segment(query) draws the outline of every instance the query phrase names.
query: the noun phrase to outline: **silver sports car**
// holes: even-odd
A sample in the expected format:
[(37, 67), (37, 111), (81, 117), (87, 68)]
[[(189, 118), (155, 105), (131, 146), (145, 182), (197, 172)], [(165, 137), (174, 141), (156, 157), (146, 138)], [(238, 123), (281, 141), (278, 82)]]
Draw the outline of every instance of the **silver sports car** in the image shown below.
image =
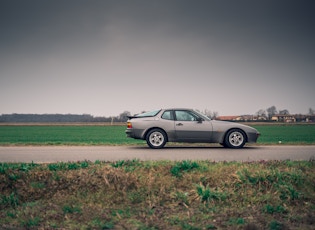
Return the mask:
[(219, 143), (225, 147), (234, 148), (242, 148), (246, 142), (256, 142), (260, 134), (256, 129), (248, 126), (232, 122), (219, 121), (210, 119), (206, 116), (192, 109), (161, 109), (129, 117), (126, 131), (127, 137), (146, 140), (147, 144), (152, 148), (162, 148), (168, 142), (179, 142), (202, 143)]

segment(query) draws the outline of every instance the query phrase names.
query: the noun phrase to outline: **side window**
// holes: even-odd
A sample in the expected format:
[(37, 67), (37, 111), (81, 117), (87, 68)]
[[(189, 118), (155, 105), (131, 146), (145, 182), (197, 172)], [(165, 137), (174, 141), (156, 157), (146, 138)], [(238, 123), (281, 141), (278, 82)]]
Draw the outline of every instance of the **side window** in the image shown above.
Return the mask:
[(176, 116), (176, 120), (181, 121), (196, 121), (197, 119), (197, 117), (191, 113), (190, 113), (187, 111), (175, 111)]
[(174, 120), (172, 111), (165, 111), (162, 116), (162, 119), (170, 120)]

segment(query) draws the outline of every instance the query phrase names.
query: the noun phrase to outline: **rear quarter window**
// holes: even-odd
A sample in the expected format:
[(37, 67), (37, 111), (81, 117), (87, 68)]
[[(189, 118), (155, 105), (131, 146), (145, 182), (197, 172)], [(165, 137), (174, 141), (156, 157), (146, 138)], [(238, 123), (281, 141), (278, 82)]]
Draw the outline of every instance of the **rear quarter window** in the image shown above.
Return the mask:
[(172, 111), (165, 111), (162, 116), (161, 118), (167, 120), (174, 120), (174, 117)]

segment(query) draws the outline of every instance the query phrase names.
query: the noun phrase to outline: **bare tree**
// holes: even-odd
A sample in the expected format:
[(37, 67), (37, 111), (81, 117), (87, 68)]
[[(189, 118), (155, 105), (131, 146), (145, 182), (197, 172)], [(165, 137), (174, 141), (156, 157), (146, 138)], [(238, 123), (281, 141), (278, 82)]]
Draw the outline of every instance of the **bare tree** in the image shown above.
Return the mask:
[(315, 109), (309, 108), (309, 110), (308, 114), (310, 115), (314, 115), (315, 111), (313, 110)]
[(282, 110), (281, 111), (280, 109), (279, 114), (283, 115), (287, 115), (290, 114), (288, 110), (286, 109)]
[(129, 111), (125, 111), (119, 115), (118, 118), (119, 121), (124, 122), (128, 120), (128, 116), (131, 116), (131, 113)]
[(215, 111), (212, 113), (212, 115), (211, 119), (216, 119), (218, 117), (219, 113)]
[(201, 112), (211, 119), (215, 119), (218, 115), (218, 112), (215, 111), (211, 112), (210, 110), (206, 109), (205, 108), (204, 112)]
[(256, 115), (259, 117), (267, 117), (266, 114), (266, 110), (262, 109), (260, 109), (260, 110), (256, 112)]
[(268, 119), (271, 120), (272, 116), (276, 114), (277, 114), (277, 110), (275, 106), (270, 106), (272, 107), (267, 108), (267, 110), (266, 110), (268, 114)]

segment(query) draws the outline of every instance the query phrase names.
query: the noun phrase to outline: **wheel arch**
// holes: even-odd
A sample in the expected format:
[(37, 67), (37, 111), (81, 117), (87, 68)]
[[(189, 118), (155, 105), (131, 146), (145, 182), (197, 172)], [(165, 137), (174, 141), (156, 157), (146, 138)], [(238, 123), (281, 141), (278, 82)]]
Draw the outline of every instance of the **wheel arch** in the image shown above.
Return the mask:
[(149, 129), (145, 130), (145, 132), (143, 134), (142, 138), (145, 139), (146, 139), (147, 135), (150, 131), (154, 129), (158, 129), (164, 132), (164, 133), (166, 137), (166, 142), (168, 142), (168, 135), (166, 131), (162, 128), (158, 127), (150, 127)]
[(223, 144), (226, 137), (231, 130), (236, 130), (242, 132), (245, 138), (245, 143), (249, 142), (248, 141), (248, 137), (246, 132), (241, 128), (237, 127), (232, 127), (234, 128), (231, 128), (225, 131), (225, 132), (221, 141)]

